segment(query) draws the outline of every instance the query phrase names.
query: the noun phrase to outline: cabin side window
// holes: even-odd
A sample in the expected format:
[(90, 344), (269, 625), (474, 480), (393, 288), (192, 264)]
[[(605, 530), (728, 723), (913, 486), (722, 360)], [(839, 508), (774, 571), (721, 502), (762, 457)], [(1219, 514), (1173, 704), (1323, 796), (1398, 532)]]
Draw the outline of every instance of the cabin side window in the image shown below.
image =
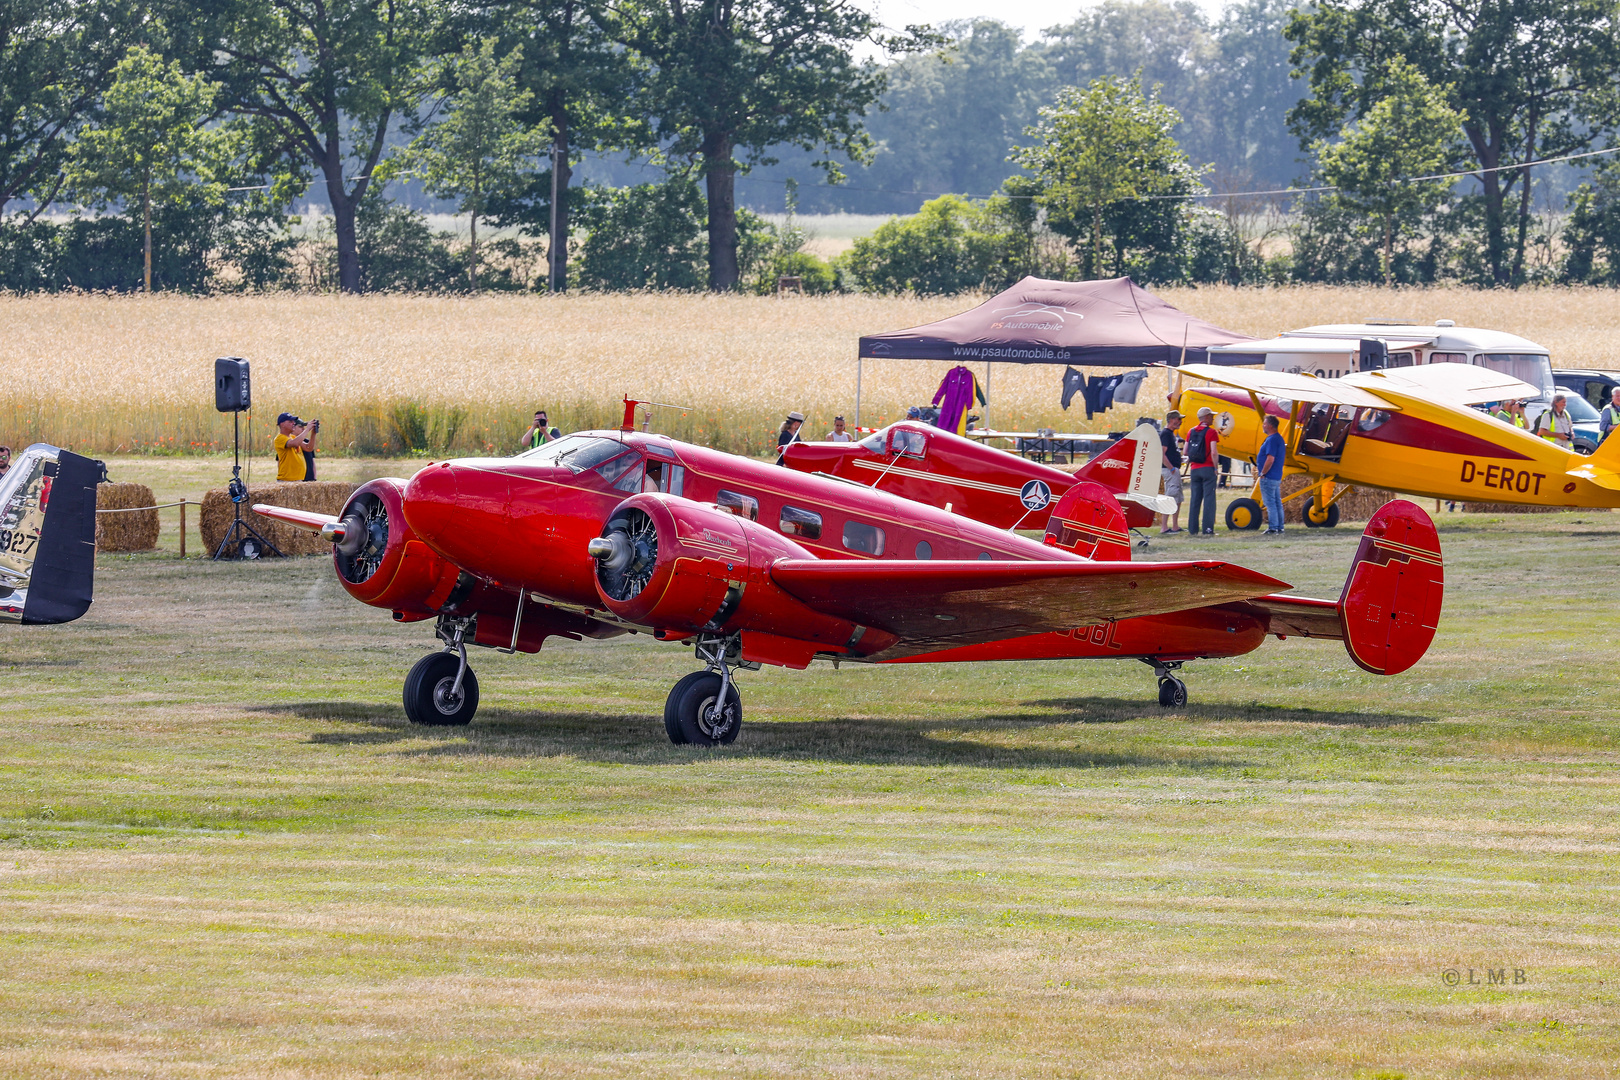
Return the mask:
[(640, 456), (633, 453), (626, 453), (600, 466), (597, 470), (598, 474), (611, 485), (617, 486), (618, 482), (625, 473), (640, 465)]
[(932, 546), (928, 541), (924, 540), (918, 542), (916, 546), (915, 557), (918, 560), (931, 560), (932, 556)]
[(718, 507), (738, 516), (747, 518), (752, 521), (758, 521), (759, 509), (758, 500), (750, 496), (721, 488), (717, 493), (715, 502)]
[(842, 536), (844, 547), (849, 550), (881, 557), (884, 550), (885, 535), (882, 529), (865, 523), (851, 520), (845, 523)]
[(822, 518), (819, 514), (784, 504), (780, 513), (779, 524), (780, 531), (787, 535), (801, 537), (807, 539), (820, 539), (822, 531)]
[(927, 437), (921, 432), (904, 429), (899, 429), (892, 432), (890, 440), (890, 450), (893, 454), (921, 459), (926, 453)]

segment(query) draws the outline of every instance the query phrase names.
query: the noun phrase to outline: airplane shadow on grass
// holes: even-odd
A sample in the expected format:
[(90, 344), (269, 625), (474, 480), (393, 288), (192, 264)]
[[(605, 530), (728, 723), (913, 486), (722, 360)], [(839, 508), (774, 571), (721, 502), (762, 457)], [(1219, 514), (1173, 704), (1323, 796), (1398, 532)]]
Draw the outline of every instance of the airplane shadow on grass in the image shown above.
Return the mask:
[[(1046, 711), (1031, 714), (942, 719), (831, 718), (822, 720), (746, 723), (735, 745), (714, 750), (670, 745), (660, 716), (645, 714), (606, 714), (485, 708), (469, 727), (428, 727), (409, 724), (400, 706), (347, 702), (310, 702), (255, 710), (337, 722), (345, 726), (312, 734), (314, 744), (337, 746), (414, 744), (400, 752), (412, 754), (529, 757), (568, 756), (609, 763), (683, 764), (707, 754), (756, 759), (827, 761), (851, 764), (1008, 768), (1173, 768), (1210, 771), (1242, 768), (1254, 763), (1206, 747), (1179, 752), (1161, 746), (1075, 746), (1073, 738), (1093, 725), (1115, 725), (1153, 715), (1158, 706), (1117, 699), (1079, 698), (1023, 703)], [(1379, 727), (1428, 722), (1424, 717), (1337, 713), (1324, 710), (1247, 705), (1239, 707), (1191, 705), (1173, 715), (1193, 721), (1218, 719)]]

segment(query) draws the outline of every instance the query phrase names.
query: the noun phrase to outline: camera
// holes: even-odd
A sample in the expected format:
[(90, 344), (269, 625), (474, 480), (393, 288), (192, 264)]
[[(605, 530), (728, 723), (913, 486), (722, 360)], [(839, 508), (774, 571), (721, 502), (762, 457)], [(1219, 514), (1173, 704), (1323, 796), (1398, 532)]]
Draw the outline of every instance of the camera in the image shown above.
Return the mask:
[(308, 426), (312, 432), (319, 433), (321, 422), (318, 418), (311, 421)]

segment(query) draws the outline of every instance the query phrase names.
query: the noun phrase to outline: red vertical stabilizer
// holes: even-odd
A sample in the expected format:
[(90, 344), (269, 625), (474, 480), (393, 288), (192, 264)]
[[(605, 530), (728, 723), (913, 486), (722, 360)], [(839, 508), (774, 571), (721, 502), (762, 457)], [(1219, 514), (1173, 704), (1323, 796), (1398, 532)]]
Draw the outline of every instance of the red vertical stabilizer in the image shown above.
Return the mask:
[(1434, 637), (1442, 606), (1444, 582), (1443, 560), (1436, 530), (1427, 513), (1409, 501), (1395, 500), (1382, 507), (1367, 524), (1339, 602), (1346, 648), (1354, 662), (1367, 671), (1387, 675), (1402, 673), (1422, 658)]
[(1046, 542), (1098, 561), (1130, 561), (1131, 543), (1125, 516), (1115, 496), (1096, 481), (1082, 481), (1069, 489), (1052, 511), (1047, 527)]

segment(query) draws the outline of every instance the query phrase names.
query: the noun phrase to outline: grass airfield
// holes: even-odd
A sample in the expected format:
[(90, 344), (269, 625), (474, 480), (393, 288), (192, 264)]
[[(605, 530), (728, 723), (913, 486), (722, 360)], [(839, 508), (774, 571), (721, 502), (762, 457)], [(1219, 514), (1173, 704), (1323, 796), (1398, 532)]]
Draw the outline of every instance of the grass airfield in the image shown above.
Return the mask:
[[(403, 719), (399, 683), (432, 635), (347, 600), (323, 559), (227, 566), (160, 555), (100, 558), (96, 606), (67, 628), (0, 628), (0, 1075), (24, 1077), (692, 1076), (993, 1077), (1608, 1077), (1620, 1075), (1620, 676), (1610, 584), (1620, 516), (1592, 513), (1442, 518), (1449, 590), (1440, 635), (1422, 665), (1390, 680), (1360, 672), (1335, 642), (1272, 641), (1244, 659), (1188, 665), (1188, 709), (1160, 710), (1149, 669), (1135, 662), (774, 670), (741, 676), (747, 722), (736, 746), (711, 752), (668, 746), (660, 720), (667, 688), (694, 665), (687, 650), (644, 640), (549, 644), (537, 658), (475, 653), (484, 704), (468, 730), (414, 729)], [(1312, 595), (1337, 596), (1359, 529), (1156, 541), (1144, 557), (1225, 556), (1285, 578)]]

